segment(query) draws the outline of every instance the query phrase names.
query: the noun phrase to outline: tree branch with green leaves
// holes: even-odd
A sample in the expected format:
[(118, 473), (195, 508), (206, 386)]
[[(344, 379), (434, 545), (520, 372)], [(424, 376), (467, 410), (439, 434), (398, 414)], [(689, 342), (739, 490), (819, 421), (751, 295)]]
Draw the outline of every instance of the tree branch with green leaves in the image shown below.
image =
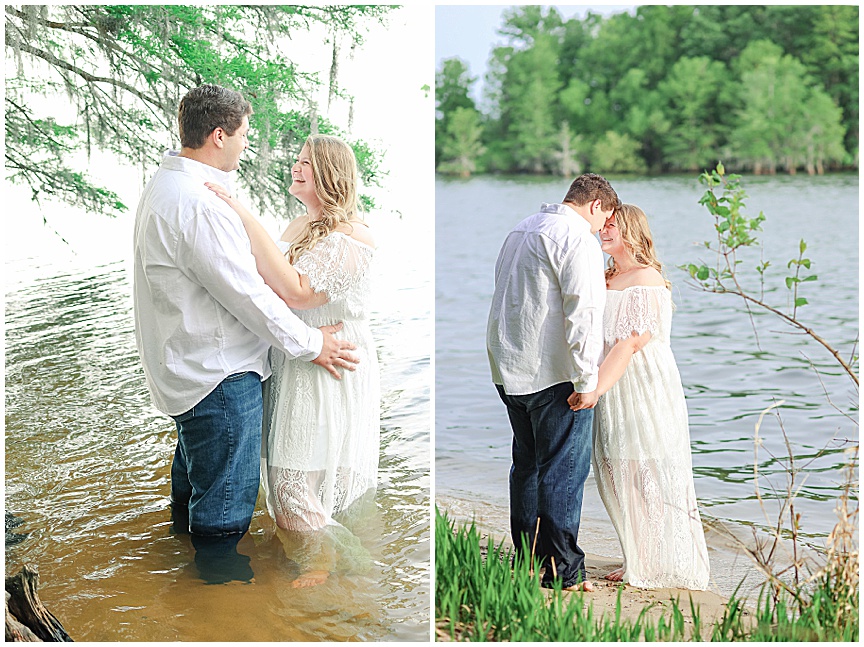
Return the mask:
[(699, 202), (708, 209), (715, 221), (716, 240), (704, 242), (705, 248), (717, 254), (713, 268), (705, 263), (679, 266), (689, 273), (692, 285), (703, 291), (718, 294), (731, 294), (742, 298), (752, 319), (751, 306), (755, 306), (776, 316), (785, 323), (803, 333), (825, 348), (849, 376), (857, 387), (860, 380), (854, 368), (858, 358), (854, 353), (847, 362), (838, 350), (798, 318), (798, 309), (808, 304), (807, 299), (799, 294), (801, 284), (817, 281), (817, 275), (802, 272), (811, 270), (811, 260), (804, 256), (807, 246), (803, 238), (799, 243), (798, 254), (787, 263), (787, 269), (795, 272), (785, 277), (786, 287), (790, 294), (791, 309), (787, 312), (764, 301), (764, 284), (766, 272), (770, 266), (770, 261), (762, 261), (755, 267), (762, 287), (759, 297), (747, 291), (740, 281), (740, 265), (744, 262), (737, 257), (742, 250), (760, 246), (755, 232), (760, 231), (766, 216), (761, 212), (754, 218), (748, 218), (743, 212), (747, 195), (741, 184), (741, 175), (727, 174), (721, 162), (714, 170), (702, 173), (698, 181), (707, 188)]
[[(298, 208), (289, 198), (290, 168), (307, 135), (312, 131), (343, 136), (354, 147), (363, 180), (368, 184), (380, 183), (379, 154), (363, 141), (351, 141), (347, 124), (336, 123), (319, 114), (314, 95), (329, 82), (332, 96), (344, 96), (334, 75), (325, 80), (291, 60), (292, 37), (320, 28), (334, 47), (337, 40), (361, 46), (370, 25), (385, 21), (393, 6), (372, 5), (322, 6), (236, 5), (6, 5), (5, 40), (8, 61), (15, 62), (15, 72), (6, 74), (6, 165), (8, 181), (29, 186), (35, 199), (48, 194), (85, 209), (113, 216), (128, 210), (114, 192), (88, 176), (75, 154), (104, 150), (141, 169), (155, 168), (164, 150), (178, 142), (176, 115), (179, 102), (188, 90), (203, 83), (214, 83), (242, 92), (254, 106), (249, 154), (241, 162), (240, 181), (252, 191), (258, 210), (288, 216)], [(365, 208), (371, 207), (371, 199), (362, 198)]]
[[(858, 599), (857, 499), (854, 495), (857, 482), (858, 442), (854, 442), (846, 450), (845, 476), (836, 511), (839, 519), (831, 533), (821, 561), (804, 548), (816, 549), (817, 556), (823, 549), (804, 543), (801, 514), (796, 506), (810, 464), (828, 448), (813, 452), (807, 462), (795, 455), (778, 409), (786, 402), (780, 400), (773, 403), (760, 414), (754, 430), (753, 480), (756, 499), (768, 523), (764, 535), (754, 526), (752, 543), (747, 543), (720, 525), (716, 527), (744, 550), (767, 579), (766, 601), (770, 598), (773, 609), (768, 616), (772, 623), (780, 623), (787, 617), (802, 619), (817, 616), (833, 627), (843, 627), (844, 635), (857, 635)], [(751, 219), (743, 213), (747, 196), (739, 175), (728, 174), (719, 162), (714, 170), (702, 173), (698, 180), (707, 188), (700, 201), (714, 218), (715, 240), (704, 242), (704, 247), (716, 255), (712, 265), (702, 262), (679, 266), (690, 275), (690, 283), (704, 292), (735, 295), (743, 300), (756, 333), (753, 308), (761, 309), (808, 336), (829, 352), (858, 388), (856, 338), (850, 359), (846, 361), (832, 345), (799, 319), (799, 310), (810, 304), (801, 293), (804, 284), (818, 282), (818, 276), (811, 272), (813, 262), (806, 257), (807, 245), (803, 239), (799, 241), (796, 255), (787, 262), (784, 280), (789, 300), (786, 310), (765, 300), (765, 280), (771, 263), (762, 257), (755, 267), (760, 287), (757, 296), (744, 287), (748, 280), (742, 269), (746, 250), (762, 247), (757, 237), (765, 218), (764, 212)], [(775, 456), (765, 445), (760, 430), (764, 419), (773, 409), (778, 421), (787, 454), (786, 458)], [(779, 490), (760, 473), (760, 468), (779, 463), (787, 475), (785, 490)], [(779, 505), (776, 521), (772, 522), (763, 495), (764, 482)], [(771, 459), (766, 463), (760, 461), (761, 451), (767, 452)], [(858, 419), (835, 407), (856, 425)], [(791, 556), (782, 549), (790, 546)], [(829, 404), (834, 405), (825, 389)], [(821, 384), (820, 370), (815, 370)]]

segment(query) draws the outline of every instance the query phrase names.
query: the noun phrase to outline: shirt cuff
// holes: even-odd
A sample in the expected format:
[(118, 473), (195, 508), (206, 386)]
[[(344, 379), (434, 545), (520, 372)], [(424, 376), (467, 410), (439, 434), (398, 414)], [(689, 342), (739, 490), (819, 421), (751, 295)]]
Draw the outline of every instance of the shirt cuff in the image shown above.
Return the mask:
[(312, 328), (310, 334), (310, 352), (297, 358), (299, 359), (311, 362), (319, 357), (323, 349), (323, 332), (317, 328)]
[(598, 376), (590, 376), (587, 380), (573, 380), (574, 391), (581, 393), (589, 393), (595, 391), (598, 385)]

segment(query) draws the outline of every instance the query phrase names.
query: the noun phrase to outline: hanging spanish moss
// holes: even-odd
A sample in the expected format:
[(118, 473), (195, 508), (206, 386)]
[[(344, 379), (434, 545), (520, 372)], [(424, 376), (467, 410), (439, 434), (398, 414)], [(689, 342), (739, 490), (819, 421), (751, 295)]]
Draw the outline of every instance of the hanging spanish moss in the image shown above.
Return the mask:
[[(109, 188), (100, 186), (74, 160), (76, 150), (85, 154), (85, 159), (99, 150), (153, 171), (167, 146), (175, 149), (178, 141), (176, 114), (179, 102), (188, 90), (205, 82), (240, 90), (254, 105), (254, 122), (249, 154), (241, 161), (240, 183), (255, 186), (254, 196), (259, 209), (290, 216), (295, 205), (285, 186), (293, 162), (308, 132), (343, 133), (350, 125), (331, 118), (337, 103), (343, 96), (339, 88), (340, 43), (360, 43), (368, 25), (384, 21), (392, 8), (381, 6), (314, 6), (66, 5), (7, 5), (5, 31), (7, 53), (15, 58), (17, 71), (6, 79), (6, 164), (8, 180), (29, 185), (35, 195), (47, 194), (91, 211), (116, 215), (129, 210)], [(325, 88), (316, 70), (306, 70), (291, 59), (299, 34), (328, 34), (332, 44), (329, 84)], [(321, 116), (314, 97), (323, 90), (328, 93), (327, 113)]]

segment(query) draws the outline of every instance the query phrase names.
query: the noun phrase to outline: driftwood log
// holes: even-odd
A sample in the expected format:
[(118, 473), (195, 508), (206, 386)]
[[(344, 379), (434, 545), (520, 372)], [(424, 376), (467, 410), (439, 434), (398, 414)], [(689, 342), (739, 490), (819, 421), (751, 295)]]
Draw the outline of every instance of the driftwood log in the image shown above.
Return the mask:
[(72, 640), (56, 617), (44, 607), (37, 594), (39, 575), (35, 567), (25, 564), (19, 573), (5, 579), (6, 605), (5, 641), (10, 642), (32, 642), (36, 641), (55, 642), (71, 642)]

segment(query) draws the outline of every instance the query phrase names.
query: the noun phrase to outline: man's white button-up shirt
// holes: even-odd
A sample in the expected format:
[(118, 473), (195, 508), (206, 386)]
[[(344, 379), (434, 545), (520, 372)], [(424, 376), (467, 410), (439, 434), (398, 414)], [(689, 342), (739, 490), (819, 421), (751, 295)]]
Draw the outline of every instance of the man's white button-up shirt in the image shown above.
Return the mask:
[(602, 251), (586, 220), (567, 205), (543, 203), (540, 212), (526, 218), (508, 235), (499, 254), (495, 271), (495, 289), (487, 327), (487, 347), (494, 384), (501, 384), (508, 395), (524, 395), (538, 392), (553, 385), (570, 381), (577, 392), (591, 392), (597, 388), (598, 368), (603, 348), (603, 314), (606, 296)]
[(203, 184), (207, 180), (231, 189), (231, 174), (168, 151), (155, 175), (145, 187), (136, 216), (134, 239), (134, 306), (136, 341), (154, 406), (168, 415), (178, 415), (192, 409), (229, 374), (253, 370), (265, 379), (271, 374), (267, 356), (270, 345), (285, 351), (288, 356), (312, 361), (320, 354), (324, 340), (320, 330), (307, 327), (265, 283), (257, 271), (248, 236), (238, 215)]

